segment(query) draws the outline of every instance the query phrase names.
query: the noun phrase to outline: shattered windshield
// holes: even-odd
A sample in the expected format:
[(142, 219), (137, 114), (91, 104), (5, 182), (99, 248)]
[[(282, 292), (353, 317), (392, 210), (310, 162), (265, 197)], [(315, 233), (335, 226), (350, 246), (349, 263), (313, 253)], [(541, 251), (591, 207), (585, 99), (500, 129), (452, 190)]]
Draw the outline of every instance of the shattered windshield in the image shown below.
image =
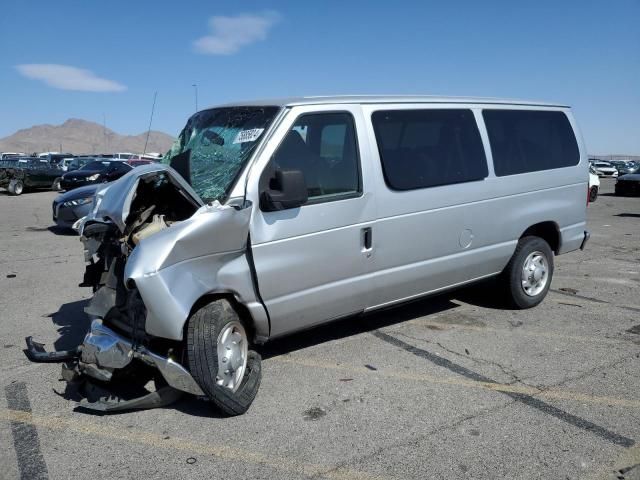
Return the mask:
[[(184, 175), (188, 172), (186, 179), (204, 202), (224, 199), (234, 182), (278, 112), (278, 107), (223, 107), (203, 111), (192, 116), (169, 152), (163, 159), (163, 163), (171, 164)], [(178, 168), (173, 165), (172, 160), (178, 161), (178, 157), (182, 163), (187, 162), (188, 168)]]

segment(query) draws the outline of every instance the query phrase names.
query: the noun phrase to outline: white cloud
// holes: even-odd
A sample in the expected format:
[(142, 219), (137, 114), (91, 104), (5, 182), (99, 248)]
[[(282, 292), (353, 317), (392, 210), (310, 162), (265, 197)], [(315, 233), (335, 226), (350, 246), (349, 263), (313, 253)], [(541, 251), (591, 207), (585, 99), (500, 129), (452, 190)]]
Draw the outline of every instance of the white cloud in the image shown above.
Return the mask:
[(221, 55), (230, 55), (238, 52), (241, 47), (260, 41), (265, 40), (269, 31), (275, 23), (279, 22), (280, 16), (277, 12), (267, 12), (260, 14), (243, 14), (235, 16), (214, 16), (209, 19), (211, 34), (200, 38), (194, 41), (194, 46), (197, 51), (204, 54)]
[(60, 89), (77, 91), (98, 92), (120, 92), (126, 90), (126, 86), (114, 81), (98, 77), (91, 71), (71, 66), (55, 64), (22, 64), (15, 67), (22, 75), (28, 78), (42, 81), (49, 86)]

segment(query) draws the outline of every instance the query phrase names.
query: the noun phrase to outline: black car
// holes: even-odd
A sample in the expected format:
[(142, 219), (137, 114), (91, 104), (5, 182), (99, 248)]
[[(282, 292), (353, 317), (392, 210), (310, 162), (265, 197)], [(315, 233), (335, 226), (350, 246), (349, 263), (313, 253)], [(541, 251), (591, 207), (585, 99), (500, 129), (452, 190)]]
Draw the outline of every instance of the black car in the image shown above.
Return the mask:
[(90, 162), (85, 165), (80, 169), (65, 173), (62, 177), (61, 184), (62, 188), (66, 190), (70, 190), (78, 187), (92, 184), (109, 182), (117, 179), (123, 176), (133, 168), (124, 161), (103, 159)]
[(53, 201), (52, 208), (52, 218), (59, 228), (70, 229), (77, 220), (89, 214), (93, 206), (93, 202), (96, 191), (103, 186), (96, 184), (77, 188), (60, 195)]
[(640, 195), (640, 173), (638, 174), (628, 174), (618, 177), (617, 181), (615, 185), (615, 194), (620, 196), (631, 195)]
[(60, 182), (63, 172), (57, 167), (50, 164), (48, 160), (33, 157), (19, 157), (19, 158), (3, 161), (0, 165), (0, 187), (6, 188), (10, 195), (20, 195), (26, 190), (42, 188), (49, 188), (55, 190), (60, 190)]

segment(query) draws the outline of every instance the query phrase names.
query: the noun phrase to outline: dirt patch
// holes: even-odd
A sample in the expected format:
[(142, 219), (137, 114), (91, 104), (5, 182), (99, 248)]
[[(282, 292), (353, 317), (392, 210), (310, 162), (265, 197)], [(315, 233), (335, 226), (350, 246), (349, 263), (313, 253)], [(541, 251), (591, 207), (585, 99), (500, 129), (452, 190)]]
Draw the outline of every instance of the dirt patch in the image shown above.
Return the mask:
[(313, 407), (303, 412), (303, 416), (304, 420), (310, 421), (314, 421), (318, 420), (323, 417), (326, 416), (327, 412), (324, 408), (320, 407)]

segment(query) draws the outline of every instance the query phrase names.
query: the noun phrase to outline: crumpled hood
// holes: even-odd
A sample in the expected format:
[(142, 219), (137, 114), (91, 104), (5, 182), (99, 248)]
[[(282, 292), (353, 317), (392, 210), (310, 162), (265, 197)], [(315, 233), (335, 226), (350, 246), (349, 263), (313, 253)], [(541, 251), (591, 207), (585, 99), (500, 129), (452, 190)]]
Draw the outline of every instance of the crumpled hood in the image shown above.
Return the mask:
[(242, 251), (246, 248), (246, 244), (251, 213), (251, 208), (238, 209), (215, 202), (211, 205), (206, 205), (202, 207), (191, 217), (142, 240), (132, 251), (125, 266), (125, 279), (135, 279), (154, 275), (160, 270), (187, 260), (192, 260), (213, 255), (218, 255)]
[[(138, 167), (132, 170), (96, 193), (96, 199), (94, 209), (84, 220), (84, 224), (91, 221), (97, 221), (102, 222), (111, 221), (123, 232), (126, 226), (126, 221), (129, 215), (131, 204), (135, 196), (139, 181), (142, 177), (160, 172), (167, 172), (172, 181), (177, 184), (190, 195), (199, 206), (204, 206), (203, 202), (198, 195), (186, 181), (174, 169), (167, 165), (155, 163)], [(80, 230), (82, 236), (83, 224)]]

